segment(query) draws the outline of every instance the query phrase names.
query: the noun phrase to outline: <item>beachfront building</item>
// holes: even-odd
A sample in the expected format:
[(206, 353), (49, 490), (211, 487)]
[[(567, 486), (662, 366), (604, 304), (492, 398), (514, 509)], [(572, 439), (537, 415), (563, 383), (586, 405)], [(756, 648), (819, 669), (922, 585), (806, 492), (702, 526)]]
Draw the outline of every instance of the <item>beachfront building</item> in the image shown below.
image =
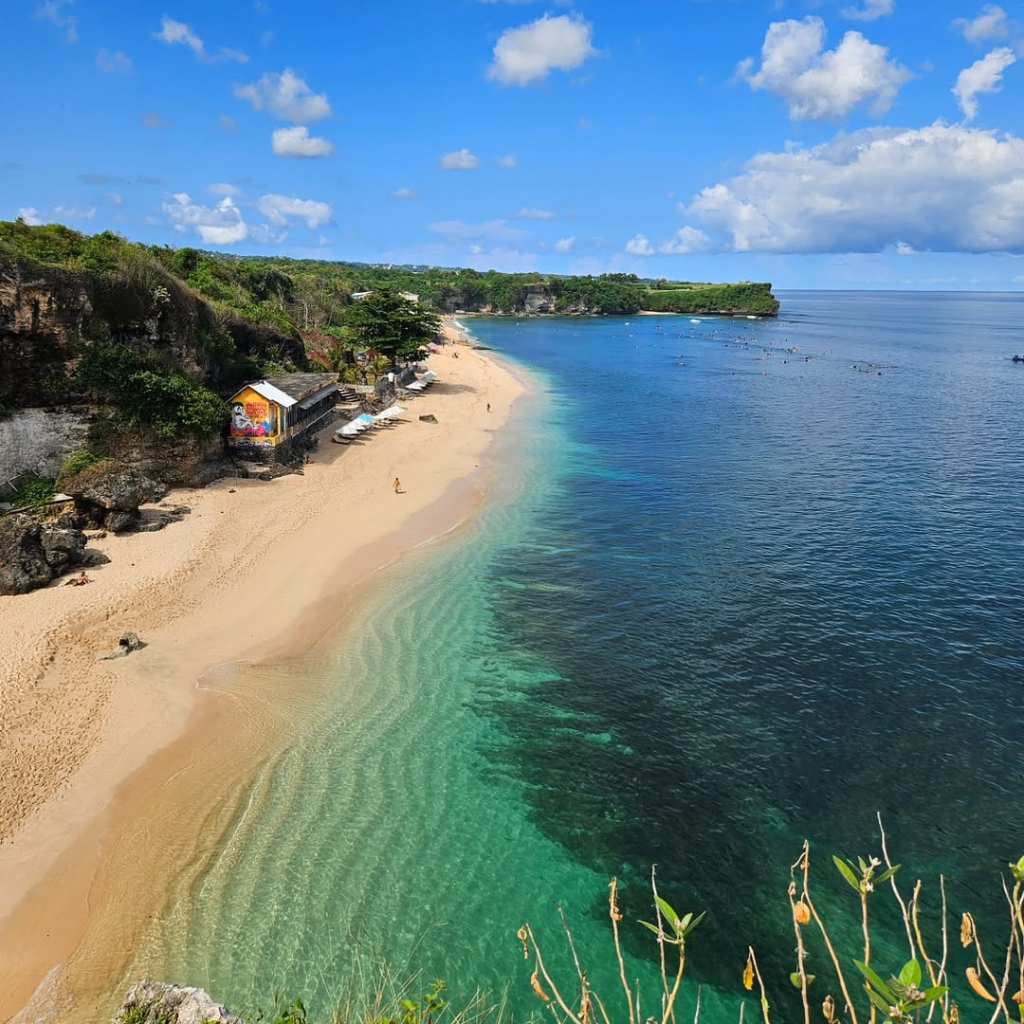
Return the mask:
[(229, 399), (231, 414), (228, 442), (237, 453), (263, 457), (278, 457), (295, 448), (333, 420), (339, 391), (336, 375), (324, 373), (291, 373), (273, 376), (244, 386)]

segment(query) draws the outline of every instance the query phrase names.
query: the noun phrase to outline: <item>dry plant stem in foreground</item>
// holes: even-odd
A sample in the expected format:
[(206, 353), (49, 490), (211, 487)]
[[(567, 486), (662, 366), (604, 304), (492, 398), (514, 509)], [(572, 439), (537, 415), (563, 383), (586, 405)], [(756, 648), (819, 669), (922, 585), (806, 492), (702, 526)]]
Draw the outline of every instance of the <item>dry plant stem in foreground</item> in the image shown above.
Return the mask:
[[(881, 857), (831, 858), (841, 880), (856, 892), (855, 916), (861, 935), (858, 950), (838, 950), (828, 927), (812, 898), (810, 887), (811, 851), (806, 840), (791, 870), (786, 892), (794, 932), (796, 964), (787, 981), (798, 991), (803, 1024), (822, 1019), (827, 1024), (928, 1024), (937, 1018), (944, 1024), (961, 1024), (961, 1014), (949, 972), (948, 902), (945, 877), (940, 875), (941, 919), (931, 941), (932, 949), (941, 948), (941, 960), (930, 956), (921, 911), (922, 881), (917, 881), (908, 900), (895, 879), (901, 865), (892, 863), (880, 816)], [(601, 1024), (675, 1024), (686, 971), (689, 938), (705, 913), (680, 915), (659, 893), (654, 868), (649, 879), (655, 920), (637, 922), (655, 936), (660, 984), (649, 1002), (643, 999), (639, 977), (630, 986), (622, 943), (618, 880), (610, 880), (608, 902), (614, 969), (625, 1000), (625, 1012), (609, 1013), (579, 957), (565, 913), (560, 911), (579, 990), (578, 997), (568, 998), (547, 968), (531, 926), (525, 923), (518, 932), (525, 958), (534, 961), (530, 984), (557, 1024), (596, 1024), (595, 1009)], [(959, 935), (964, 949), (974, 949), (975, 965), (967, 969), (959, 998), (965, 1002), (964, 1022), (978, 1020), (983, 1003), (990, 1024), (1024, 1024), (1024, 857), (1009, 865), (1013, 884), (1001, 883), (1009, 909), (1009, 936), (999, 952), (1001, 975), (998, 979), (984, 952), (974, 916), (964, 912)], [(885, 975), (873, 965), (871, 898), (889, 889), (898, 907), (910, 957), (904, 964), (885, 965)], [(785, 980), (763, 976), (752, 944), (741, 975), (743, 989), (752, 993), (756, 982), (761, 1024), (773, 1024), (768, 989), (778, 990)], [(843, 1002), (839, 1007), (825, 980), (807, 971), (812, 948), (820, 938)], [(698, 986), (693, 1023), (701, 1022), (702, 995)], [(660, 1016), (644, 1015), (642, 1006), (660, 1005)], [(743, 1023), (748, 1005), (744, 999), (738, 1007), (738, 1020)]]

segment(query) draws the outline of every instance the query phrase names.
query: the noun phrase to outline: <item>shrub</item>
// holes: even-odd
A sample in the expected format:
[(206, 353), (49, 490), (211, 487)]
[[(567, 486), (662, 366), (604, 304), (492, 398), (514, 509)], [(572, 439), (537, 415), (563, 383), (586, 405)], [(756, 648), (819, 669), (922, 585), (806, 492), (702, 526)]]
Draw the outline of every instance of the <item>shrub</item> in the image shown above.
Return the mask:
[(126, 346), (98, 344), (92, 346), (79, 366), (78, 379), (81, 385), (109, 400), (116, 406), (121, 417), (131, 423), (152, 429), (162, 438), (171, 439), (183, 436), (210, 437), (219, 432), (227, 422), (229, 413), (226, 403), (215, 393), (177, 372), (164, 370)]
[(80, 449), (67, 457), (63, 463), (58, 474), (56, 483), (58, 488), (63, 490), (66, 483), (87, 469), (102, 461), (102, 457), (87, 449)]

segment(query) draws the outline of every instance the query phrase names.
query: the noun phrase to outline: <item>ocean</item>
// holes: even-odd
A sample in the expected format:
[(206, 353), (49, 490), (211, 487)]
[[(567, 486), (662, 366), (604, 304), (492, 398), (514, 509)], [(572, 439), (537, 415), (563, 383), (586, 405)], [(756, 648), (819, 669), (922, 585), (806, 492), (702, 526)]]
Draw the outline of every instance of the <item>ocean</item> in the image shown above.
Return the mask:
[[(992, 939), (1006, 930), (999, 872), (1024, 852), (1021, 730), (1024, 723), (1024, 461), (1021, 457), (1024, 368), (1008, 358), (1024, 348), (1024, 294), (781, 292), (782, 315), (771, 321), (703, 317), (475, 318), (467, 322), (479, 341), (529, 370), (539, 387), (507, 432), (502, 478), (474, 526), (396, 568), (323, 662), (289, 748), (261, 772), (203, 876), (180, 888), (132, 968), (205, 988), (239, 1011), (300, 995), (316, 1015), (371, 983), (381, 962), (416, 992), (443, 977), (454, 1004), (480, 990), (505, 998), (517, 1018), (538, 1011), (516, 930), (529, 920), (568, 992), (575, 986), (557, 909), (564, 906), (585, 968), (617, 1020), (623, 1019), (608, 933), (607, 880), (620, 878), (626, 965), (657, 1009), (656, 949), (638, 919), (652, 920), (647, 885), (654, 864), (661, 892), (681, 911), (708, 911), (688, 946), (687, 1015), (700, 988), (704, 1024), (737, 1020), (742, 1000), (752, 1020), (760, 1010), (740, 984), (748, 944), (754, 944), (773, 1004), (792, 1001), (793, 931), (785, 887), (804, 838), (811, 842), (813, 889), (848, 963), (859, 954), (859, 906), (830, 859), (878, 853), (878, 811), (905, 891), (923, 879), (925, 926), (937, 939), (937, 878), (946, 875), (957, 970), (959, 912), (969, 906)], [(878, 893), (876, 965), (895, 972), (908, 954), (888, 894)], [(823, 951), (811, 943), (815, 1004), (835, 988)]]

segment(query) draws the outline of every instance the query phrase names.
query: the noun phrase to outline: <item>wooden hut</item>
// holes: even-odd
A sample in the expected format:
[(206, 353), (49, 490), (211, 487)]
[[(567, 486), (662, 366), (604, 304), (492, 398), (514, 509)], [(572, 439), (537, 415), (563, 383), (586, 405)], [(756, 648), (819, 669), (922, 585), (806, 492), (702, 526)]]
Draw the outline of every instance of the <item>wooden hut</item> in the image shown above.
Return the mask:
[(229, 399), (231, 410), (229, 441), (235, 451), (266, 457), (273, 457), (307, 439), (333, 420), (338, 396), (338, 383), (335, 375), (323, 373), (292, 373), (273, 376), (244, 386)]

